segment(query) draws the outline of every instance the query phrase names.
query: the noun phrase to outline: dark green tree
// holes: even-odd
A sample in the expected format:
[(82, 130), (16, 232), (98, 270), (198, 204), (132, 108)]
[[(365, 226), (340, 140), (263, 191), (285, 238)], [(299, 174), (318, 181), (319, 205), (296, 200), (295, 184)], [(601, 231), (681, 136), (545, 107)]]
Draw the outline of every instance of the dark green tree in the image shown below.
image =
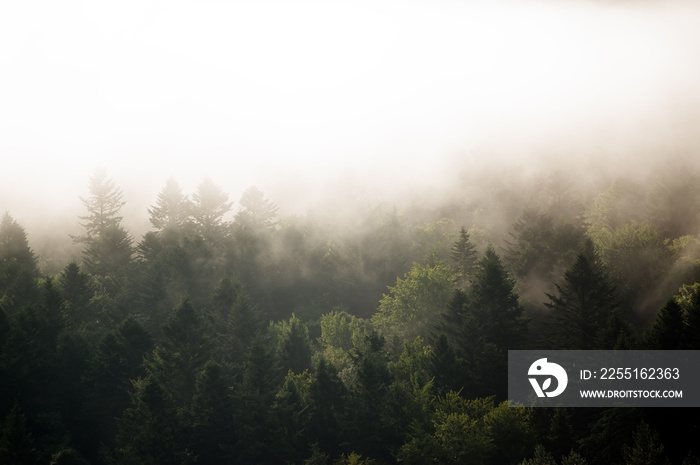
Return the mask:
[(283, 322), (280, 328), (280, 332), (278, 348), (280, 364), (283, 372), (290, 370), (296, 373), (301, 373), (305, 370), (311, 368), (311, 350), (308, 329), (299, 318), (293, 314), (288, 322)]
[(71, 261), (63, 270), (59, 276), (57, 282), (64, 303), (63, 309), (67, 323), (72, 326), (81, 326), (86, 325), (94, 321), (97, 316), (91, 302), (94, 292), (90, 276), (82, 272), (79, 265), (75, 261)]
[(344, 430), (347, 412), (346, 413), (347, 391), (338, 376), (337, 372), (333, 366), (321, 358), (316, 366), (314, 375), (309, 386), (308, 432), (311, 443), (317, 443), (320, 450), (335, 458), (340, 454), (339, 446), (343, 439), (342, 432)]
[(434, 387), (438, 395), (444, 395), (450, 391), (459, 391), (463, 384), (462, 370), (456, 354), (446, 335), (441, 333), (436, 341), (430, 356), (430, 372), (434, 379)]
[(7, 211), (0, 221), (0, 303), (10, 313), (34, 302), (36, 294), (36, 280), (39, 275), (36, 258), (34, 253), (29, 246), (25, 230)]
[(677, 350), (685, 347), (686, 343), (686, 331), (683, 310), (679, 303), (673, 297), (667, 301), (665, 306), (660, 310), (654, 323), (648, 330), (645, 336), (645, 344), (649, 349), (664, 350)]
[(582, 350), (603, 349), (597, 345), (600, 340), (600, 334), (606, 327), (609, 318), (618, 308), (617, 294), (614, 288), (608, 281), (595, 262), (591, 244), (583, 252), (579, 254), (573, 266), (565, 273), (563, 282), (556, 285), (558, 295), (547, 294), (550, 301), (544, 304), (551, 310), (551, 328), (548, 338), (553, 348)]
[(196, 377), (206, 361), (210, 358), (210, 342), (205, 327), (205, 323), (186, 297), (178, 307), (174, 309), (171, 315), (162, 328), (163, 338), (153, 354), (153, 358), (147, 362), (147, 371), (162, 387), (167, 395), (171, 396), (177, 406), (187, 406), (191, 405), (194, 393)]
[(465, 375), (469, 381), (465, 393), (469, 396), (484, 397), (496, 394), (499, 399), (505, 398), (507, 374), (507, 350), (522, 348), (526, 340), (528, 322), (514, 290), (514, 284), (494, 248), (489, 245), (484, 256), (479, 262), (466, 297), (464, 308), (464, 320), (456, 344), (458, 353), (465, 363)]
[(202, 371), (197, 380), (193, 405), (193, 426), (194, 452), (198, 459), (198, 463), (215, 465), (220, 464), (232, 463), (235, 453), (233, 446), (236, 442), (234, 410), (232, 402), (230, 385), (221, 366), (210, 359), (204, 366)]
[(34, 441), (25, 416), (18, 402), (15, 402), (13, 407), (5, 419), (4, 425), (0, 439), (0, 463), (11, 465), (30, 465), (39, 463), (36, 449), (34, 447)]

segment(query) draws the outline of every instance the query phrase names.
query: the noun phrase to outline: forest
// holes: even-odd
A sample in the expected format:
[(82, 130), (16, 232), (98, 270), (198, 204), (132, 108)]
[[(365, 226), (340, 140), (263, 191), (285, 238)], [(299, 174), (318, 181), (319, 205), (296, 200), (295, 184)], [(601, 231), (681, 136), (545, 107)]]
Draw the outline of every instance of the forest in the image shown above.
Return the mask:
[(0, 219), (0, 464), (304, 464), (308, 465), (457, 464), (509, 465), (700, 464), (699, 423), (694, 409), (652, 408), (535, 408), (507, 406), (507, 350), (512, 349), (700, 349), (700, 172), (689, 162), (660, 164), (643, 176), (618, 174), (590, 179), (574, 171), (538, 172), (535, 179), (502, 167), (464, 174), (450, 196), (437, 201), (421, 195), (397, 203), (348, 195), (343, 204), (320, 203), (302, 213), (287, 213), (255, 186), (244, 190), (236, 201), (209, 177), (188, 194), (171, 178), (144, 212), (151, 224), (148, 232), (127, 231), (124, 217), (125, 193), (105, 170), (95, 170), (84, 190), (75, 189), (85, 208), (74, 220), (82, 232), (69, 238), (79, 252), (76, 256), (46, 257), (9, 210)]

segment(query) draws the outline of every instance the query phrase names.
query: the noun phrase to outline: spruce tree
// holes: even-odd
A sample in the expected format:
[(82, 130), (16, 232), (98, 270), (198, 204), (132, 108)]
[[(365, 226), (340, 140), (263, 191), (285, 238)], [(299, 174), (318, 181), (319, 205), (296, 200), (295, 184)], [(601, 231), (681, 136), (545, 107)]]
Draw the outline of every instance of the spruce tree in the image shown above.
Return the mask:
[(182, 192), (181, 188), (173, 178), (167, 180), (165, 187), (160, 192), (157, 197), (156, 205), (148, 209), (149, 215), (149, 219), (154, 228), (160, 231), (167, 229), (172, 229), (177, 230), (181, 228), (190, 220), (190, 216), (192, 209), (192, 205), (189, 199)]
[(609, 318), (618, 308), (617, 295), (614, 288), (608, 281), (595, 262), (590, 243), (586, 250), (578, 255), (576, 261), (570, 269), (565, 273), (563, 282), (556, 285), (558, 295), (546, 294), (550, 301), (544, 304), (551, 310), (551, 328), (549, 339), (553, 348), (559, 349), (580, 350), (601, 349), (596, 345), (599, 339), (599, 333), (605, 329)]
[(89, 215), (79, 217), (85, 232), (82, 236), (73, 236), (73, 242), (86, 244), (83, 253), (83, 260), (87, 270), (97, 275), (106, 275), (118, 270), (131, 261), (133, 252), (132, 239), (121, 225), (122, 216), (117, 215), (125, 203), (122, 191), (116, 187), (114, 183), (103, 170), (98, 170), (91, 177), (89, 183), (89, 196), (81, 199), (87, 210)]
[(476, 259), (477, 255), (476, 249), (470, 239), (470, 236), (466, 229), (462, 226), (459, 237), (452, 247), (451, 252), (451, 256), (457, 270), (460, 282), (462, 288), (465, 288), (471, 277), (477, 261)]

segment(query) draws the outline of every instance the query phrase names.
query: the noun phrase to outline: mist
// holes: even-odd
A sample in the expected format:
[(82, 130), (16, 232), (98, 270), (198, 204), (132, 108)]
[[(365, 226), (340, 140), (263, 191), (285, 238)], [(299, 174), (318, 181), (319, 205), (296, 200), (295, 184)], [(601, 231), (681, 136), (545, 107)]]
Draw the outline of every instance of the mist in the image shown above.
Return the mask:
[[(117, 6), (45, 2), (39, 10), (25, 6), (2, 7), (3, 74), (0, 149), (4, 162), (0, 177), (0, 205), (26, 227), (33, 247), (53, 272), (67, 258), (80, 256), (67, 235), (77, 234), (90, 172), (104, 167), (125, 194), (124, 225), (137, 242), (150, 228), (147, 211), (168, 178), (174, 178), (189, 194), (208, 176), (236, 201), (249, 186), (256, 186), (280, 207), (280, 215), (322, 214), (353, 230), (358, 214), (379, 203), (394, 206), (416, 224), (451, 217), (455, 224), (483, 229), (485, 242), (504, 246), (511, 224), (528, 204), (540, 205), (540, 186), (554, 175), (575, 190), (586, 208), (614, 181), (622, 178), (640, 183), (652, 182), (660, 167), (678, 164), (696, 171), (700, 98), (696, 86), (700, 73), (700, 36), (695, 25), (700, 10), (693, 2), (512, 2), (446, 1), (306, 3), (292, 5), (281, 2), (125, 2)], [(513, 203), (498, 200), (494, 209), (483, 209), (497, 190), (508, 193)]]

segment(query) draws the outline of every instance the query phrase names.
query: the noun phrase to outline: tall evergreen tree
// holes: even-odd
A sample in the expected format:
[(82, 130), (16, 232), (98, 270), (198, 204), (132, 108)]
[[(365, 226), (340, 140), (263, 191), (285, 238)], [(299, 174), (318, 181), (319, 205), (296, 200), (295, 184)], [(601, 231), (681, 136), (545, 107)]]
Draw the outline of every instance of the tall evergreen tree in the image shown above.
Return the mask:
[(256, 187), (251, 187), (243, 193), (239, 202), (241, 207), (235, 216), (235, 223), (240, 228), (254, 232), (259, 232), (273, 227), (276, 215), (279, 207), (265, 197), (263, 193)]
[(88, 211), (88, 215), (78, 217), (84, 221), (80, 224), (85, 230), (85, 235), (72, 237), (75, 243), (84, 243), (83, 259), (87, 270), (95, 274), (104, 275), (116, 271), (130, 261), (133, 253), (132, 239), (121, 225), (122, 216), (117, 215), (125, 203), (122, 191), (116, 187), (114, 183), (103, 170), (98, 170), (91, 177), (89, 183), (89, 197), (81, 199)]
[(88, 323), (94, 320), (96, 316), (91, 304), (91, 300), (94, 294), (94, 290), (89, 276), (81, 271), (80, 267), (75, 261), (71, 261), (63, 270), (58, 278), (58, 284), (64, 303), (63, 307), (66, 319), (69, 325), (75, 325), (80, 326)]
[(229, 201), (228, 194), (225, 192), (209, 178), (205, 178), (198, 186), (196, 191), (193, 195), (193, 200), (192, 213), (195, 223), (199, 230), (206, 240), (217, 242), (224, 236), (227, 224), (224, 220), (224, 215), (230, 211), (233, 203)]
[(467, 383), (465, 394), (471, 396), (484, 396), (495, 395), (500, 399), (505, 398), (507, 387), (507, 350), (522, 348), (526, 339), (528, 323), (514, 289), (515, 285), (493, 247), (489, 245), (484, 256), (479, 262), (466, 297), (464, 308), (464, 321), (456, 345), (460, 355), (463, 359)]
[(179, 229), (185, 225), (190, 219), (190, 215), (192, 210), (192, 204), (185, 194), (183, 194), (181, 188), (173, 178), (167, 180), (165, 187), (158, 193), (156, 204), (148, 209), (150, 217), (149, 219), (154, 228), (161, 231), (168, 229)]
[(86, 198), (80, 197), (88, 212), (88, 215), (78, 217), (84, 222), (80, 224), (86, 230), (83, 236), (74, 237), (74, 242), (90, 242), (95, 238), (103, 234), (110, 227), (119, 226), (123, 217), (119, 216), (119, 212), (126, 202), (123, 199), (123, 192), (117, 187), (112, 179), (108, 178), (106, 171), (98, 169), (91, 175), (88, 187), (90, 195)]
[(37, 452), (34, 446), (34, 441), (25, 417), (18, 402), (15, 402), (14, 406), (5, 419), (5, 421), (0, 438), (0, 463), (6, 464), (31, 465), (39, 463)]
[(477, 261), (476, 259), (477, 253), (475, 248), (470, 239), (470, 235), (463, 226), (460, 231), (460, 235), (458, 239), (454, 244), (451, 250), (451, 255), (456, 267), (462, 287), (464, 288), (471, 277)]
[(34, 253), (29, 246), (25, 230), (7, 211), (0, 221), (0, 302), (8, 311), (17, 310), (23, 306), (33, 303), (37, 294), (36, 289), (36, 279), (39, 275), (36, 258)]
[(617, 295), (614, 288), (608, 281), (595, 262), (590, 242), (584, 252), (579, 254), (573, 266), (565, 273), (563, 283), (556, 285), (558, 295), (547, 294), (550, 301), (544, 305), (551, 310), (552, 326), (548, 338), (555, 349), (574, 349), (578, 350), (603, 349), (595, 345), (599, 339), (599, 333), (605, 329), (608, 319), (618, 308)]

